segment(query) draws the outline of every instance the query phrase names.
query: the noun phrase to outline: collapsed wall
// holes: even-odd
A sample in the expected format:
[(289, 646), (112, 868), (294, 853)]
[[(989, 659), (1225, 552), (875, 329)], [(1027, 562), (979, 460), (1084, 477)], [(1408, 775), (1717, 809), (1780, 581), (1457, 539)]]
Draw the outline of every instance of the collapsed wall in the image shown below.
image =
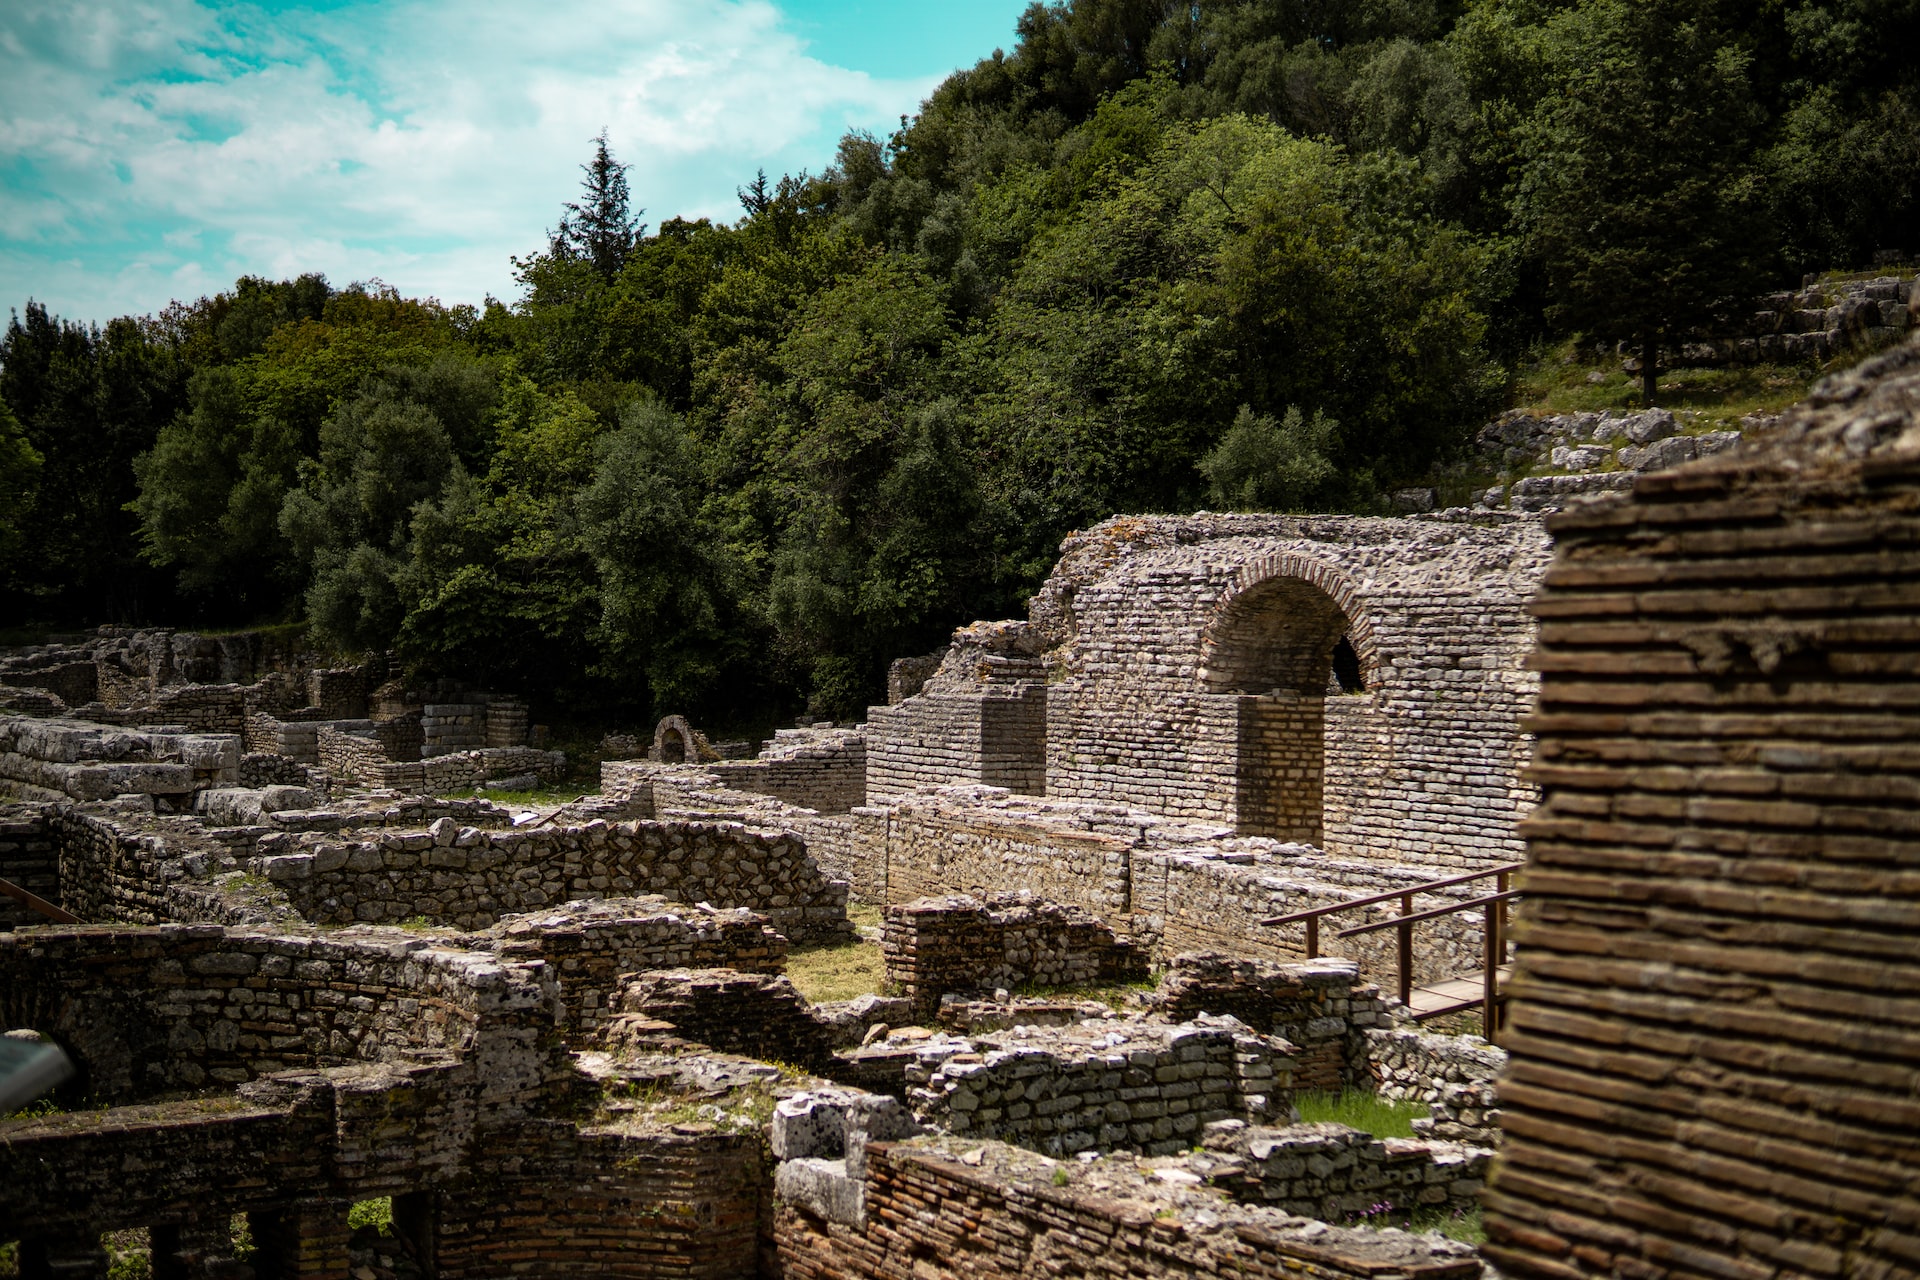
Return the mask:
[(1915, 797), (1920, 791), (1914, 637), (1920, 626), (1920, 344), (1911, 344), (1820, 384), (1766, 447), (1638, 479), (1628, 500), (1566, 512), (1551, 523), (1560, 546), (1535, 608), (1541, 624), (1537, 765), (1544, 801), (1523, 829), (1529, 845), (1502, 1106), (1507, 1142), (1487, 1199), (1487, 1254), (1511, 1277), (1895, 1276), (1920, 1269), (1920, 1113), (1914, 1105), (1920, 1034), (1905, 994), (1920, 977), (1920, 900), (1913, 892)]

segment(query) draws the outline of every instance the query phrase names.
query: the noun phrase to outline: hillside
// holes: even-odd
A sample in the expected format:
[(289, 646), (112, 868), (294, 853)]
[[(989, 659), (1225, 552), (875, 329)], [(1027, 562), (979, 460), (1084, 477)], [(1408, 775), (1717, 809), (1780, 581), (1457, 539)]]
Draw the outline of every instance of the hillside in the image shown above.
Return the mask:
[[(1906, 179), (1920, 156), (1920, 3), (1677, 4), (1666, 0), (1316, 5), (1075, 0), (1027, 11), (1010, 46), (951, 76), (891, 138), (849, 134), (818, 174), (742, 176), (740, 219), (642, 223), (620, 159), (604, 138), (585, 157), (583, 192), (553, 192), (557, 230), (530, 229), (514, 302), (447, 303), (313, 277), (239, 280), (231, 290), (95, 329), (66, 323), (28, 300), (0, 346), (0, 613), (29, 630), (114, 620), (219, 625), (297, 620), (342, 654), (392, 650), (409, 669), (511, 687), (588, 720), (686, 710), (719, 727), (802, 708), (837, 717), (877, 698), (888, 658), (933, 648), (957, 622), (1014, 614), (1068, 533), (1117, 512), (1240, 509), (1388, 512), (1414, 504), (1507, 503), (1517, 482), (1630, 471), (1660, 439), (1718, 436), (1797, 399), (1814, 378), (1891, 339), (1910, 296), (1920, 196)], [(1840, 277), (1858, 269), (1899, 296), (1854, 298)], [(1675, 417), (1659, 430), (1622, 425), (1650, 401)]]

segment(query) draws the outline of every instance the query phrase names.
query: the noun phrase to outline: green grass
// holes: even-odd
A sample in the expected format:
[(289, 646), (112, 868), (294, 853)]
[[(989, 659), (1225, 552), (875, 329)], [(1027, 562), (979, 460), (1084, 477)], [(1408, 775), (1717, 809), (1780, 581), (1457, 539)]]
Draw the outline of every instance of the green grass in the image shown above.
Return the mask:
[(1485, 1243), (1486, 1238), (1480, 1206), (1467, 1209), (1450, 1210), (1432, 1207), (1419, 1209), (1409, 1213), (1390, 1211), (1374, 1214), (1353, 1215), (1345, 1225), (1375, 1229), (1397, 1228), (1417, 1233), (1436, 1233), (1444, 1237), (1476, 1245)]
[(850, 941), (804, 946), (793, 949), (788, 956), (787, 975), (803, 996), (815, 1003), (853, 999), (866, 994), (884, 994), (886, 985), (882, 948), (876, 943), (856, 938)]
[[(1852, 362), (1845, 357), (1823, 368), (1812, 364), (1793, 366), (1758, 365), (1717, 368), (1677, 368), (1666, 371), (1659, 380), (1656, 403), (1683, 416), (1687, 430), (1731, 429), (1747, 414), (1777, 412), (1803, 399), (1810, 385), (1824, 373)], [(1610, 357), (1596, 362), (1590, 351), (1582, 354), (1572, 340), (1546, 350), (1516, 372), (1515, 405), (1539, 415), (1610, 410), (1631, 412), (1642, 408), (1639, 378), (1621, 371), (1619, 358)]]
[(1138, 994), (1152, 991), (1157, 987), (1158, 979), (1152, 976), (1126, 982), (1105, 984), (1074, 984), (1051, 986), (1029, 983), (1020, 985), (1012, 991), (1016, 997), (1098, 1002), (1117, 1010), (1123, 1010), (1133, 1007), (1132, 997)]
[(1295, 1094), (1294, 1102), (1304, 1123), (1339, 1123), (1380, 1138), (1409, 1138), (1414, 1136), (1411, 1121), (1428, 1117), (1429, 1110), (1424, 1104), (1383, 1100), (1371, 1091), (1351, 1089), (1338, 1093), (1306, 1092)]
[(521, 807), (539, 805), (562, 805), (580, 798), (585, 793), (578, 788), (569, 787), (565, 788), (546, 788), (530, 790), (504, 790), (485, 788), (474, 791), (473, 796), (483, 798), (503, 807)]

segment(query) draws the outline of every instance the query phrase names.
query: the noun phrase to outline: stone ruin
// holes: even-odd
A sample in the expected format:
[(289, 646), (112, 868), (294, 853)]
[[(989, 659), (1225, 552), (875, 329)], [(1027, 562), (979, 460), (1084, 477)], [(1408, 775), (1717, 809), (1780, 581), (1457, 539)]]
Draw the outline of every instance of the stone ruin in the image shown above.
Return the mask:
[[(234, 644), (119, 632), (1, 658), (0, 781), (0, 1021), (63, 1046), (80, 1072), (48, 1106), (0, 1122), (0, 1237), (19, 1276), (105, 1275), (104, 1232), (139, 1235), (155, 1277), (1024, 1275), (1421, 1277), (1884, 1277), (1920, 1271), (1912, 1105), (1920, 1047), (1891, 983), (1917, 964), (1906, 873), (1912, 627), (1905, 532), (1920, 464), (1920, 344), (1829, 382), (1761, 442), (1634, 478), (1626, 494), (1536, 517), (1118, 517), (1072, 539), (1025, 619), (966, 626), (942, 653), (902, 661), (863, 723), (783, 729), (749, 759), (676, 717), (602, 767), (600, 795), (513, 811), (462, 793), (506, 767), (541, 773), (525, 706), (460, 690), (411, 690)], [(1504, 952), (1474, 897), (1523, 859), (1518, 943), (1497, 1045), (1413, 1019), (1392, 979), (1442, 982)], [(1410, 1140), (1298, 1120), (1303, 1095), (1359, 1089), (1426, 1108)], [(815, 1004), (789, 976), (814, 949), (870, 947), (886, 968), (888, 992)], [(1394, 929), (1308, 935), (1298, 913), (1323, 906), (1366, 928), (1418, 913), (1420, 930), (1396, 955)], [(1484, 1246), (1368, 1224), (1462, 1220), (1485, 1204)], [(391, 1206), (376, 1258), (349, 1211), (373, 1199)]]

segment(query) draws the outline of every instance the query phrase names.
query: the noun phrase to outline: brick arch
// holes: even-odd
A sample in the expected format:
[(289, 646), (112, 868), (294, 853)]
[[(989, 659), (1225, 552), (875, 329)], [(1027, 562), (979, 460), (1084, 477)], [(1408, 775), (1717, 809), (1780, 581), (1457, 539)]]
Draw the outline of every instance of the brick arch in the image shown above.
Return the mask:
[(1299, 638), (1294, 646), (1271, 644), (1253, 660), (1274, 667), (1281, 680), (1311, 694), (1325, 690), (1324, 672), (1317, 688), (1309, 687), (1343, 633), (1358, 657), (1362, 686), (1370, 691), (1377, 686), (1378, 646), (1358, 588), (1346, 572), (1326, 562), (1286, 550), (1255, 558), (1239, 567), (1213, 607), (1200, 637), (1199, 670), (1203, 690), (1223, 693), (1240, 686), (1248, 660), (1246, 653), (1235, 654), (1236, 631), (1271, 623), (1269, 615), (1280, 611), (1292, 620), (1289, 630)]

